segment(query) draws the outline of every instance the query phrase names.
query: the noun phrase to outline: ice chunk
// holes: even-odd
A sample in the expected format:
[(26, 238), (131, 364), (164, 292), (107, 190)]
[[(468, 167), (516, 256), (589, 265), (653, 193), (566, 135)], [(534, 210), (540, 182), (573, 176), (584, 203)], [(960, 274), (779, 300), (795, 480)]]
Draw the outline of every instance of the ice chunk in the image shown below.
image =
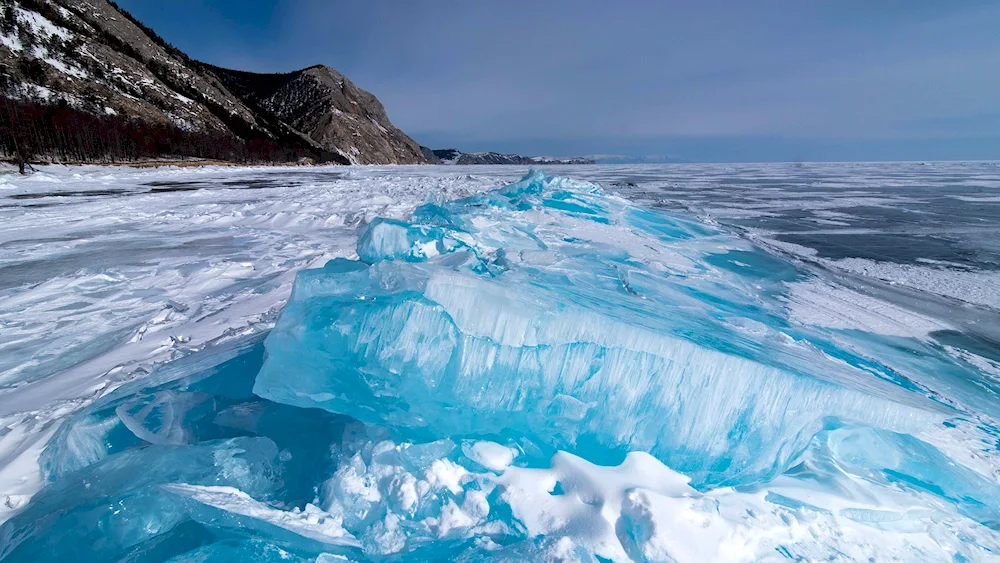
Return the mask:
[[(347, 419), (316, 409), (299, 409), (258, 399), (250, 393), (250, 386), (263, 358), (258, 338), (231, 347), (225, 346), (175, 362), (139, 381), (121, 387), (66, 422), (42, 456), (49, 484), (30, 506), (0, 528), (0, 545), (9, 545), (13, 557), (72, 558), (81, 543), (95, 546), (84, 553), (97, 559), (166, 560), (191, 550), (223, 558), (241, 551), (231, 539), (236, 530), (248, 530), (247, 544), (257, 545), (261, 558), (266, 553), (314, 560), (319, 553), (330, 550), (330, 543), (286, 529), (301, 521), (321, 528), (325, 518), (307, 505), (316, 498), (316, 487), (334, 471), (330, 447), (343, 436)], [(192, 487), (229, 487), (247, 496), (246, 502), (234, 502), (230, 511), (162, 487), (180, 482)], [(99, 543), (87, 534), (105, 534)], [(332, 529), (317, 533), (328, 540)], [(228, 538), (230, 543), (212, 543), (220, 537)], [(192, 517), (202, 523), (192, 527)], [(275, 507), (274, 512), (256, 511)]]
[(463, 446), (463, 452), (473, 461), (485, 468), (494, 471), (502, 471), (511, 465), (518, 452), (512, 448), (500, 445), (494, 442), (484, 441), (478, 441), (473, 443)]
[(454, 444), (443, 442), (420, 444), (380, 441), (365, 443), (351, 455), (345, 458), (335, 473), (322, 486), (321, 507), (342, 521), (345, 528), (355, 533), (361, 541), (365, 553), (386, 555), (412, 550), (433, 540), (452, 540), (469, 538), (485, 523), (491, 506), (474, 473), (448, 457), (455, 449)]
[(360, 258), (368, 262), (380, 261), (387, 258), (420, 261), (441, 254), (453, 251), (462, 246), (459, 241), (447, 238), (445, 233), (442, 229), (430, 226), (422, 227), (413, 227), (403, 222), (378, 218), (367, 225), (362, 231), (359, 237), (357, 251)]
[[(280, 536), (273, 527), (319, 544), (318, 549), (340, 546), (356, 547), (360, 545), (355, 538), (342, 527), (341, 520), (308, 503), (303, 510), (283, 511), (259, 502), (241, 490), (223, 486), (199, 486), (180, 483), (162, 485), (163, 489), (214, 509), (208, 512), (194, 511), (194, 517), (214, 526), (222, 525), (239, 530), (261, 528), (271, 537)], [(296, 538), (290, 541), (301, 541)]]
[[(998, 488), (982, 476), (953, 466), (930, 445), (905, 436), (859, 427), (841, 427), (816, 434), (797, 465), (769, 483), (698, 492), (686, 477), (644, 452), (632, 452), (604, 466), (561, 451), (546, 460), (533, 443), (498, 437), (416, 443), (389, 439), (395, 431), (350, 421), (316, 408), (299, 408), (250, 397), (244, 380), (260, 362), (259, 350), (252, 349), (235, 358), (153, 386), (127, 385), (71, 422), (51, 459), (54, 463), (74, 453), (88, 453), (75, 470), (51, 474), (55, 480), (28, 508), (0, 529), (0, 538), (13, 546), (9, 559), (65, 559), (82, 552), (96, 559), (171, 561), (233, 560), (280, 561), (456, 560), (461, 561), (609, 560), (756, 561), (777, 553), (808, 560), (847, 559), (941, 560), (957, 554), (970, 560), (986, 559), (998, 546), (991, 529)], [(126, 404), (133, 413), (154, 398), (179, 398), (191, 393), (203, 393), (216, 410), (176, 419), (186, 444), (148, 443), (135, 436), (114, 412)], [(261, 436), (221, 440), (205, 439), (225, 431)], [(575, 413), (573, 402), (563, 399), (556, 412)]]
[(61, 427), (47, 447), (41, 459), (42, 468), (48, 480), (55, 480), (113, 454), (142, 444), (177, 445), (198, 441), (235, 437), (233, 433), (214, 423), (217, 410), (223, 410), (235, 403), (256, 399), (251, 392), (252, 381), (263, 360), (261, 337), (255, 335), (163, 365), (148, 376), (122, 386), (100, 399)]
[[(363, 233), (358, 249), (365, 263), (339, 259), (320, 270), (300, 272), (291, 300), (265, 344), (268, 355), (253, 388), (259, 397), (294, 406), (323, 408), (370, 423), (389, 426), (406, 437), (421, 440), (462, 437), (524, 441), (543, 446), (542, 459), (556, 449), (572, 450), (592, 460), (612, 459), (628, 448), (647, 451), (702, 485), (748, 483), (780, 472), (825, 427), (849, 422), (906, 432), (940, 418), (938, 407), (893, 385), (876, 382), (866, 361), (814, 334), (786, 325), (778, 299), (793, 268), (772, 258), (752, 258), (753, 249), (705, 225), (635, 207), (592, 186), (533, 174), (518, 183), (484, 195), (416, 210), (413, 223), (376, 222)], [(737, 270), (712, 266), (735, 249), (747, 254)], [(461, 247), (441, 242), (462, 239)], [(438, 256), (426, 250), (434, 242)]]
[[(950, 501), (964, 514), (993, 528), (1000, 528), (1000, 487), (995, 480), (988, 479), (950, 460), (936, 448), (914, 437), (871, 428), (842, 428), (830, 432), (827, 439), (831, 455), (844, 470), (887, 485), (928, 493)], [(885, 516), (868, 513), (854, 513), (863, 520), (889, 518)]]
[(0, 559), (21, 560), (71, 560), (77, 558), (81, 546), (91, 546), (88, 556), (96, 560), (118, 560), (130, 550), (156, 536), (168, 533), (187, 519), (187, 512), (179, 501), (159, 493), (159, 484), (181, 482), (203, 485), (235, 487), (259, 498), (265, 498), (280, 485), (279, 451), (269, 438), (237, 438), (182, 447), (135, 448), (106, 458), (57, 481), (39, 493), (25, 510), (15, 516), (0, 528)]
[[(365, 443), (327, 482), (322, 507), (333, 514), (344, 514), (343, 526), (360, 537), (364, 554), (375, 557), (393, 554), (405, 560), (444, 559), (463, 561), (576, 560), (711, 562), (761, 561), (778, 552), (791, 559), (818, 560), (941, 560), (957, 555), (973, 560), (985, 558), (1000, 545), (991, 528), (957, 512), (948, 500), (925, 489), (888, 487), (860, 471), (845, 474), (827, 442), (840, 432), (839, 442), (855, 430), (845, 429), (819, 435), (798, 468), (763, 486), (700, 492), (691, 487), (688, 477), (671, 469), (646, 453), (630, 452), (619, 465), (598, 465), (562, 451), (538, 467), (509, 466), (499, 471), (478, 471), (454, 450), (437, 446), (381, 441)], [(421, 467), (404, 463), (400, 454), (417, 448), (445, 456)], [(988, 502), (996, 486), (986, 485), (977, 496)], [(503, 446), (494, 443), (484, 448), (498, 453)], [(879, 463), (877, 454), (870, 460), (873, 467)], [(458, 557), (454, 548), (467, 546)]]

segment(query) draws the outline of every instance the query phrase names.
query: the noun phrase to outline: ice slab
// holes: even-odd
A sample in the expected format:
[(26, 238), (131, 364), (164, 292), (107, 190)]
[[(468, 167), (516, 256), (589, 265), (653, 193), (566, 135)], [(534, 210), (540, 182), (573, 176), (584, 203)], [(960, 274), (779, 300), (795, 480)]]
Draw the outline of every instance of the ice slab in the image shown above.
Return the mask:
[(375, 221), (359, 237), (358, 260), (336, 259), (323, 268), (299, 273), (290, 301), (266, 342), (267, 358), (253, 388), (258, 396), (283, 404), (324, 409), (390, 428), (411, 439), (498, 437), (529, 443), (545, 455), (562, 448), (593, 460), (610, 459), (624, 450), (644, 450), (703, 485), (736, 484), (767, 478), (783, 470), (826, 425), (857, 424), (910, 432), (941, 418), (940, 408), (874, 377), (866, 360), (786, 323), (778, 296), (801, 272), (710, 226), (636, 206), (590, 185), (533, 173), (519, 182), (480, 196), (418, 208), (411, 222)]

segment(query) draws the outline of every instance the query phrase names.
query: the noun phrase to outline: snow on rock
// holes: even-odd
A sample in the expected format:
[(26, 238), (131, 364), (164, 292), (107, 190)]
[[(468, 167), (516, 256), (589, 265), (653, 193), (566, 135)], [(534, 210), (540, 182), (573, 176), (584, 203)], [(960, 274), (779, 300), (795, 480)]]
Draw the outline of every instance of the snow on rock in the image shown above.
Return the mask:
[[(30, 55), (45, 62), (57, 71), (70, 79), (77, 78), (85, 78), (89, 75), (76, 64), (65, 59), (64, 54), (51, 52), (44, 42), (52, 40), (65, 41), (72, 39), (75, 35), (65, 28), (54, 23), (37, 12), (19, 7), (14, 7), (17, 24), (22, 27), (20, 33), (26, 33), (34, 37), (35, 44), (30, 51)], [(9, 35), (0, 33), (0, 43), (12, 51), (17, 52), (24, 51), (24, 46), (18, 36), (19, 31)]]
[(19, 23), (26, 24), (31, 27), (33, 33), (46, 37), (55, 36), (65, 40), (72, 38), (72, 33), (68, 30), (55, 24), (37, 12), (20, 7), (16, 7), (16, 16)]

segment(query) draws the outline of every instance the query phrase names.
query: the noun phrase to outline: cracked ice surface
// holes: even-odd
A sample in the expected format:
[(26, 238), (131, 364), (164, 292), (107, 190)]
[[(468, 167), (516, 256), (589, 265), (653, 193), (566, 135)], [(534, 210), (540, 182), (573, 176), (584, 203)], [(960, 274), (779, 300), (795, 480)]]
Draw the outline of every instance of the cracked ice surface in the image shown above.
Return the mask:
[(402, 177), (377, 169), (347, 172), (342, 169), (260, 168), (170, 168), (143, 170), (126, 168), (50, 166), (31, 176), (19, 177), (10, 169), (0, 170), (0, 520), (27, 500), (41, 484), (33, 460), (64, 416), (126, 381), (147, 375), (154, 366), (225, 340), (269, 329), (288, 295), (297, 270), (335, 257), (354, 255), (357, 226), (378, 216), (402, 216), (426, 201), (460, 196), (498, 184), (494, 179), (458, 177)]
[[(45, 560), (472, 561), (990, 560), (999, 548), (995, 360), (987, 345), (962, 337), (975, 312), (928, 298), (912, 311), (898, 294), (763, 252), (727, 228), (634, 203), (589, 183), (536, 175), (489, 192), (511, 173), (491, 168), (474, 177), (427, 167), (313, 173), (287, 170), (126, 172), (129, 195), (69, 196), (80, 187), (16, 189), (46, 203), (81, 197), (96, 223), (108, 220), (88, 198), (140, 198), (129, 210), (156, 238), (239, 236), (247, 263), (213, 276), (192, 245), (176, 252), (178, 269), (205, 275), (163, 287), (173, 303), (148, 310), (110, 298), (75, 316), (69, 306), (46, 330), (27, 321), (46, 319), (43, 298), (25, 308), (21, 343), (7, 343), (11, 352), (32, 345), (40, 362), (9, 374), (3, 407), (34, 401), (49, 409), (24, 412), (0, 437), (7, 478), (35, 462), (39, 483), (23, 482), (17, 507), (0, 529), (0, 560)], [(80, 341), (83, 354), (63, 359), (71, 365), (118, 361), (116, 370), (63, 370), (46, 360), (66, 355), (36, 336), (51, 333)], [(133, 330), (95, 335), (94, 311), (108, 309), (108, 320), (145, 319)], [(196, 216), (215, 205), (248, 214), (199, 229)], [(291, 289), (291, 298), (274, 328), (260, 310), (278, 309)], [(159, 334), (174, 336), (150, 351), (136, 346)], [(228, 297), (225, 313), (211, 313), (217, 288)], [(6, 295), (21, 298), (44, 285), (21, 284)], [(340, 213), (353, 219), (327, 224), (308, 218)], [(38, 242), (37, 258), (65, 243)], [(285, 255), (306, 256), (302, 263), (272, 263)], [(107, 349), (95, 349), (89, 337), (111, 339)], [(580, 174), (632, 173), (598, 167)], [(66, 399), (44, 402), (53, 388)], [(51, 185), (70, 180), (53, 172)], [(208, 254), (229, 255), (224, 244)]]

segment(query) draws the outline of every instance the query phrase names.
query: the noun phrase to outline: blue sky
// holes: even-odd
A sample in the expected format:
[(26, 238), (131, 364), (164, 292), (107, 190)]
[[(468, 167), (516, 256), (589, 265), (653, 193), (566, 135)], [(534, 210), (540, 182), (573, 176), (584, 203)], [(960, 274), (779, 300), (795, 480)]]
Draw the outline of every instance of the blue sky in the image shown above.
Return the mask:
[(117, 0), (120, 5), (191, 56), (218, 65), (263, 72), (285, 71), (320, 63), (332, 66), (381, 99), (394, 123), (423, 145), (563, 156), (581, 154), (675, 155), (693, 161), (1000, 159), (1000, 2), (967, 0), (715, 1), (509, 1), (505, 2), (358, 0), (332, 1), (308, 0)]

